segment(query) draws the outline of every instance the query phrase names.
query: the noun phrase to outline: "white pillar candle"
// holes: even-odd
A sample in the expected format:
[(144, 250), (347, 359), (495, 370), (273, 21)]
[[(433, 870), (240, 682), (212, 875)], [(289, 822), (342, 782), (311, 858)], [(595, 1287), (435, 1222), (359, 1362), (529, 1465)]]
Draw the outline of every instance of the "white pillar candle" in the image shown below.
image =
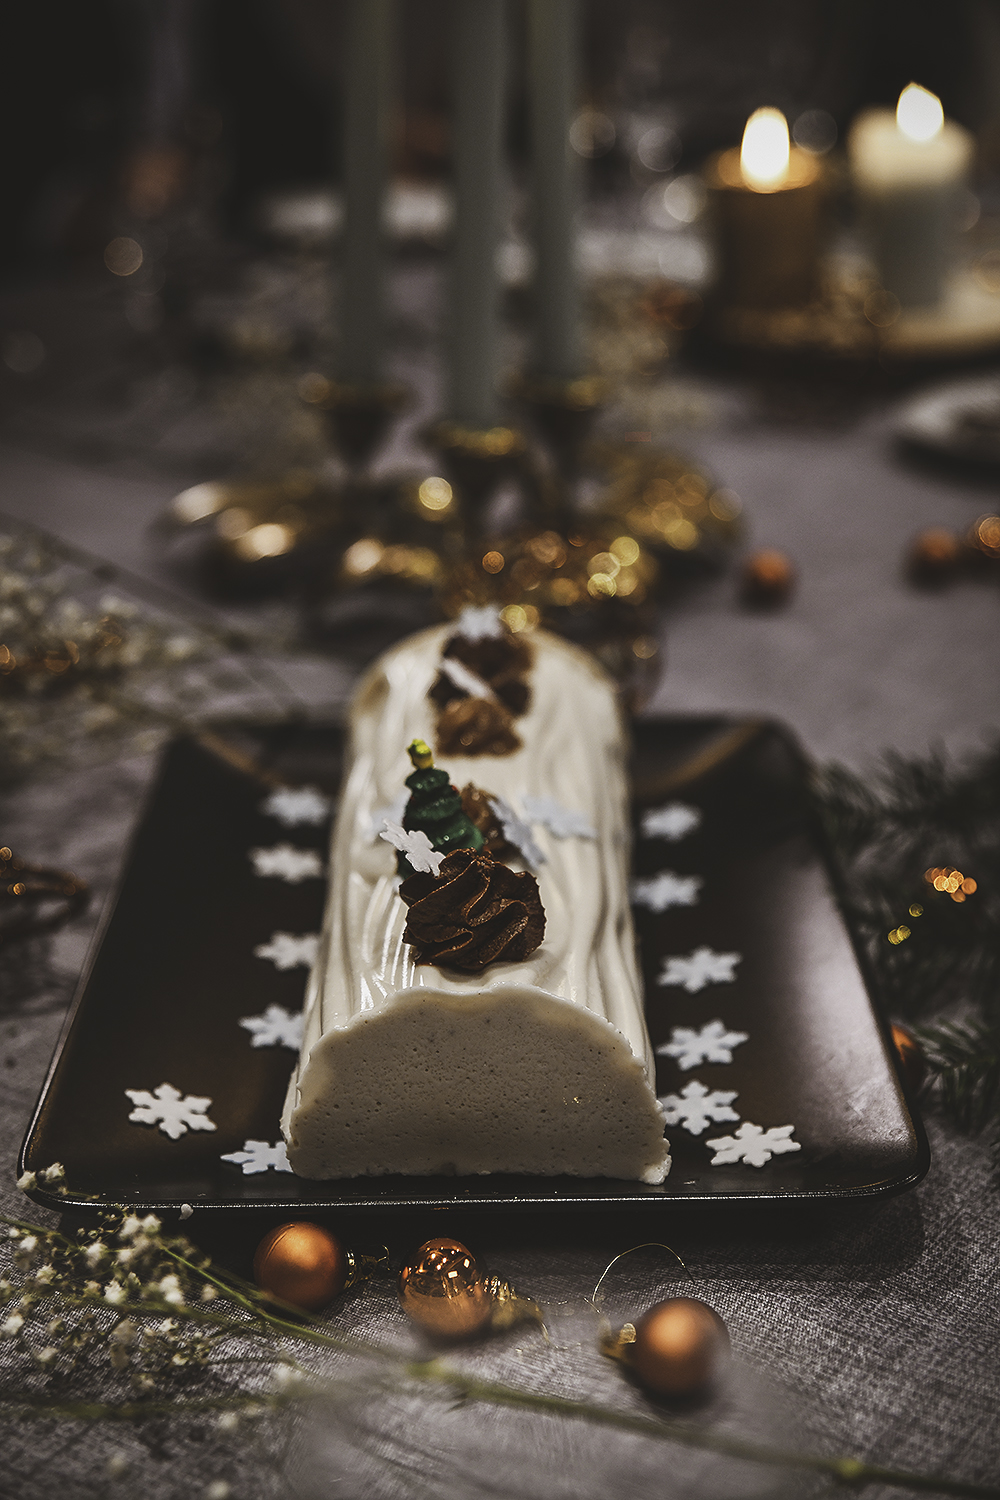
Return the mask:
[(338, 372), (343, 380), (356, 383), (375, 383), (384, 378), (385, 318), (385, 246), (383, 219), (391, 120), (392, 48), (393, 0), (350, 0), (345, 58), (345, 216), (341, 262), (340, 341)]
[(498, 421), (497, 388), (499, 341), (499, 286), (496, 264), (504, 189), (503, 152), (505, 60), (505, 0), (453, 0), (453, 152), (456, 195), (456, 227), (452, 283), (449, 415), (476, 427), (490, 427)]
[(581, 357), (578, 286), (575, 262), (575, 222), (579, 197), (579, 160), (569, 143), (569, 129), (577, 106), (579, 37), (577, 0), (530, 0), (528, 19), (532, 157), (532, 202), (536, 256), (535, 295), (536, 342), (535, 361), (538, 374), (568, 380), (580, 375)]
[(866, 111), (853, 124), (848, 143), (852, 177), (861, 221), (882, 285), (896, 296), (902, 306), (932, 306), (940, 301), (955, 236), (958, 191), (967, 175), (973, 152), (972, 138), (959, 124), (945, 120), (939, 99), (913, 83), (901, 93), (896, 112), (885, 109)]

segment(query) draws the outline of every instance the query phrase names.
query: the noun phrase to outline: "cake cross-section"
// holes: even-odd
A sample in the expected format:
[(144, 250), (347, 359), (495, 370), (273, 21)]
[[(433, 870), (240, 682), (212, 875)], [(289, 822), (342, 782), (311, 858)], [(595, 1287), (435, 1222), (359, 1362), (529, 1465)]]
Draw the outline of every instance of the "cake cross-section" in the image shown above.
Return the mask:
[[(508, 1173), (621, 1178), (661, 1183), (670, 1161), (654, 1085), (654, 1060), (645, 1023), (630, 909), (626, 737), (612, 684), (591, 656), (542, 630), (516, 641), (523, 683), (515, 748), (496, 753), (448, 754), (438, 742), (441, 664), (457, 630), (448, 626), (425, 631), (385, 653), (363, 680), (352, 705), (348, 759), (331, 852), (327, 909), (307, 993), (303, 1041), (282, 1121), (291, 1166), (302, 1177)], [(510, 809), (530, 825), (537, 857), (530, 872), (517, 847), (488, 828), (494, 800), (510, 823)], [(546, 798), (575, 814), (586, 836), (558, 836), (528, 813)], [(448, 818), (427, 817), (428, 807), (443, 797)], [(473, 813), (463, 841), (457, 802)], [(410, 805), (398, 823), (401, 790), (409, 783)], [(405, 855), (419, 833), (420, 868)], [(478, 688), (470, 670), (463, 682), (471, 696)]]

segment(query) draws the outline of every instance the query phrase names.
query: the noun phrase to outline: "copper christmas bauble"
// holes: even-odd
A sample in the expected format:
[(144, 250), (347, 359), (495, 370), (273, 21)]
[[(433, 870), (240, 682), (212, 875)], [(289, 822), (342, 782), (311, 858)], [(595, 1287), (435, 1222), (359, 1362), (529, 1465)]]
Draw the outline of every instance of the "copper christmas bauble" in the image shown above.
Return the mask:
[(676, 1398), (695, 1395), (705, 1390), (721, 1373), (729, 1357), (729, 1338), (725, 1324), (716, 1312), (698, 1298), (678, 1297), (655, 1304), (635, 1323), (635, 1339), (628, 1351), (628, 1362), (641, 1383), (653, 1393)]
[(420, 1327), (435, 1337), (448, 1338), (469, 1337), (482, 1329), (490, 1319), (493, 1303), (474, 1258), (463, 1244), (450, 1238), (435, 1238), (422, 1245), (412, 1262), (403, 1268), (399, 1280), (399, 1293), (403, 1308)]
[(911, 1087), (916, 1091), (920, 1086), (926, 1073), (926, 1059), (920, 1045), (908, 1028), (894, 1023), (891, 1027), (892, 1039), (898, 1053), (904, 1074)]
[(774, 549), (764, 549), (751, 554), (743, 564), (742, 589), (744, 599), (751, 604), (777, 604), (785, 601), (793, 591), (796, 579), (794, 565), (785, 553)]
[(261, 1241), (254, 1256), (254, 1276), (259, 1289), (305, 1311), (314, 1312), (326, 1306), (344, 1289), (348, 1276), (348, 1257), (336, 1236), (321, 1226), (306, 1222), (292, 1222), (277, 1227)]
[(942, 582), (955, 571), (960, 559), (961, 549), (960, 539), (955, 533), (943, 528), (928, 528), (917, 535), (912, 541), (909, 553), (909, 569), (915, 580), (926, 583)]

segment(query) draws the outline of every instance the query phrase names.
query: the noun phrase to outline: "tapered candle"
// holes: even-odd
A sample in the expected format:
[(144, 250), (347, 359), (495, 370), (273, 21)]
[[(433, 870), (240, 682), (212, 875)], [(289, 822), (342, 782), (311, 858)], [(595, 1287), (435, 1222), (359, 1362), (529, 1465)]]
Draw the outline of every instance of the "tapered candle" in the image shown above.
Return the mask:
[(456, 197), (456, 224), (451, 296), (451, 330), (449, 415), (477, 427), (491, 427), (498, 420), (497, 387), (499, 344), (499, 287), (496, 263), (505, 183), (503, 159), (505, 59), (505, 0), (453, 0), (453, 151)]
[(539, 375), (568, 380), (580, 375), (581, 357), (578, 283), (575, 262), (575, 222), (579, 199), (579, 159), (569, 146), (569, 130), (577, 104), (579, 57), (578, 0), (530, 0), (528, 17), (532, 158), (532, 202), (536, 256), (535, 293), (536, 340), (534, 361)]
[(848, 140), (851, 169), (862, 222), (882, 284), (905, 306), (932, 306), (940, 301), (955, 239), (957, 200), (972, 158), (973, 140), (961, 126), (945, 120), (940, 101), (928, 91), (912, 83), (901, 93), (895, 114), (886, 109), (867, 111), (856, 120)]
[(383, 221), (391, 115), (393, 0), (350, 0), (345, 58), (345, 214), (341, 267), (339, 374), (343, 380), (362, 384), (377, 382), (384, 378), (386, 260)]

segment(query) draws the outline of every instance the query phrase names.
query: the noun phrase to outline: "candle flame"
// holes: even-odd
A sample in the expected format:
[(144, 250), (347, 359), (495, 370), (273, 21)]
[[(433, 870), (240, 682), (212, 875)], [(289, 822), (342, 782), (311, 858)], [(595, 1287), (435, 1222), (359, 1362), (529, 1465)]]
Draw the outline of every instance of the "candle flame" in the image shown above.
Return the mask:
[(789, 133), (784, 115), (775, 108), (765, 107), (757, 110), (749, 117), (744, 132), (741, 151), (741, 169), (745, 181), (752, 187), (764, 190), (774, 189), (782, 185), (788, 173), (790, 154)]
[(898, 129), (910, 140), (919, 143), (927, 142), (939, 133), (944, 123), (944, 115), (940, 100), (931, 92), (914, 83), (910, 83), (899, 96), (896, 114)]

